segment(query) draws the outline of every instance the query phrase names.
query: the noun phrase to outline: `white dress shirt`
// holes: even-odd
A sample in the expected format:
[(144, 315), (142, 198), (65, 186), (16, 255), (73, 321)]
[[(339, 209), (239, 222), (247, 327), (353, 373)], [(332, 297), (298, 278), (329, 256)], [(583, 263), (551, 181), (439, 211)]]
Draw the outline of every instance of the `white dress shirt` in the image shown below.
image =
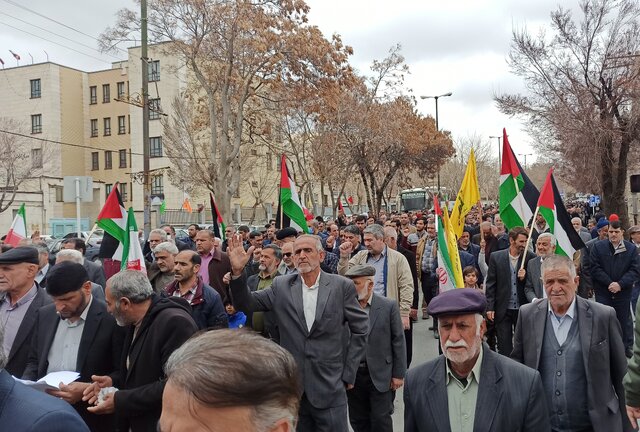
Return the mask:
[(318, 292), (320, 272), (315, 282), (312, 286), (307, 286), (304, 280), (301, 275), (302, 285), (302, 291), (303, 309), (308, 331), (310, 331), (315, 320), (315, 317), (317, 305)]

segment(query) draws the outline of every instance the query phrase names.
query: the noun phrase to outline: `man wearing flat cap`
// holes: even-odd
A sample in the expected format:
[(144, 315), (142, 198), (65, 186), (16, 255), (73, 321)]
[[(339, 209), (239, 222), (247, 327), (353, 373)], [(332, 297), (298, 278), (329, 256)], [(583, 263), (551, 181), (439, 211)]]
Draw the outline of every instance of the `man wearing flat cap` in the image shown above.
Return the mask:
[(444, 292), (434, 298), (428, 308), (428, 313), (438, 317), (438, 330), (440, 334), (440, 344), (444, 354), (433, 360), (410, 370), (407, 374), (404, 391), (405, 412), (404, 416), (405, 432), (450, 431), (524, 431), (537, 432), (550, 430), (548, 414), (540, 374), (534, 370), (493, 352), (482, 342), (486, 327), (483, 315), (487, 304), (484, 294), (472, 288), (461, 288)]
[(37, 249), (32, 247), (17, 247), (0, 254), (0, 322), (4, 328), (5, 334), (3, 347), (7, 360), (5, 369), (14, 376), (21, 377), (26, 365), (30, 347), (30, 341), (35, 327), (36, 313), (41, 306), (51, 303), (51, 299), (46, 293), (44, 289), (39, 287), (35, 280), (39, 267), (39, 255)]
[(369, 333), (365, 355), (359, 363), (354, 387), (347, 392), (349, 411), (349, 419), (354, 432), (393, 432), (393, 425), (391, 415), (393, 411), (393, 392), (402, 386), (406, 369), (406, 353), (404, 333), (397, 302), (374, 293), (374, 277), (377, 269), (369, 265), (354, 265), (344, 275), (353, 280), (356, 288), (359, 304), (369, 317)]

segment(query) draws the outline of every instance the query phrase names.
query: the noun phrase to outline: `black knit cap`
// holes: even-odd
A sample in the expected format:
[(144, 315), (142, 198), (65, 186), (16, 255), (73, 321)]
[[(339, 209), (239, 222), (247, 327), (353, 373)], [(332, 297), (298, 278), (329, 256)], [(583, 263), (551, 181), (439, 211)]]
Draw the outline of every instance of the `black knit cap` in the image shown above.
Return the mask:
[(68, 261), (64, 261), (53, 266), (47, 273), (47, 291), (50, 296), (61, 296), (71, 292), (79, 290), (89, 279), (88, 274), (83, 265)]

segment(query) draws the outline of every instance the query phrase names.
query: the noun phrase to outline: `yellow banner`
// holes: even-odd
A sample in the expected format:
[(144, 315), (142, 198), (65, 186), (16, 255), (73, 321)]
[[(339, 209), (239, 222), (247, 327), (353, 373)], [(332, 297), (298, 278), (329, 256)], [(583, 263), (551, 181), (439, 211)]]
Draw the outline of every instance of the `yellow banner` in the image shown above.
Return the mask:
[(473, 149), (471, 149), (466, 171), (451, 214), (451, 224), (456, 237), (459, 238), (462, 234), (465, 222), (465, 218), (474, 205), (480, 201), (480, 195), (477, 174), (475, 155)]

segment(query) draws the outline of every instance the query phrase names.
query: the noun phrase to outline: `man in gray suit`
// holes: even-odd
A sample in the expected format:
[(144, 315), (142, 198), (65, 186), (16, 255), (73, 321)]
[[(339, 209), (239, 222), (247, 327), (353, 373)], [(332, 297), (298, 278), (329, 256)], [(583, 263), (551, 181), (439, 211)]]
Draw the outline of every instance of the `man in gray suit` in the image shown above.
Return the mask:
[[(272, 311), (278, 323), (280, 332), (280, 345), (292, 354), (298, 366), (302, 384), (298, 431), (337, 432), (348, 432), (346, 390), (353, 388), (359, 363), (364, 356), (368, 327), (368, 317), (358, 304), (355, 287), (349, 279), (321, 271), (320, 264), (324, 258), (324, 249), (318, 236), (302, 235), (294, 241), (294, 260), (298, 273), (275, 278), (271, 286), (263, 290), (251, 292), (244, 279), (243, 270), (253, 253), (253, 246), (245, 251), (239, 238), (231, 238), (227, 248), (232, 270), (230, 289), (235, 308), (245, 312)], [(345, 325), (350, 330), (349, 339), (345, 338)]]
[(552, 430), (557, 431), (563, 430), (604, 432), (633, 430), (625, 413), (625, 396), (622, 382), (627, 366), (621, 330), (614, 309), (576, 296), (578, 279), (573, 261), (565, 256), (553, 255), (545, 259), (542, 265), (543, 284), (548, 298), (521, 308), (516, 331), (512, 358), (540, 372), (542, 379)]
[(547, 297), (542, 285), (541, 274), (541, 266), (543, 261), (546, 257), (554, 254), (556, 247), (556, 239), (554, 235), (550, 233), (541, 233), (536, 242), (536, 253), (538, 256), (530, 260), (526, 267), (526, 279), (524, 291), (528, 304)]
[(441, 347), (444, 354), (429, 362), (409, 370), (406, 379), (404, 393), (405, 415), (405, 432), (445, 432), (467, 430), (487, 432), (540, 432), (549, 430), (549, 421), (543, 394), (543, 388), (539, 373), (504, 356), (493, 353), (482, 340), (487, 327), (482, 315), (486, 307), (486, 300), (481, 291), (471, 288), (460, 288), (441, 293), (432, 300), (428, 308), (428, 313), (437, 316)]
[(393, 411), (393, 392), (402, 386), (406, 369), (406, 352), (404, 332), (398, 305), (396, 301), (374, 293), (375, 277), (376, 269), (369, 265), (355, 265), (348, 269), (345, 275), (354, 281), (361, 308), (369, 315), (369, 333), (366, 352), (359, 365), (354, 388), (347, 392), (350, 424), (355, 432), (393, 432), (393, 425), (391, 415)]

